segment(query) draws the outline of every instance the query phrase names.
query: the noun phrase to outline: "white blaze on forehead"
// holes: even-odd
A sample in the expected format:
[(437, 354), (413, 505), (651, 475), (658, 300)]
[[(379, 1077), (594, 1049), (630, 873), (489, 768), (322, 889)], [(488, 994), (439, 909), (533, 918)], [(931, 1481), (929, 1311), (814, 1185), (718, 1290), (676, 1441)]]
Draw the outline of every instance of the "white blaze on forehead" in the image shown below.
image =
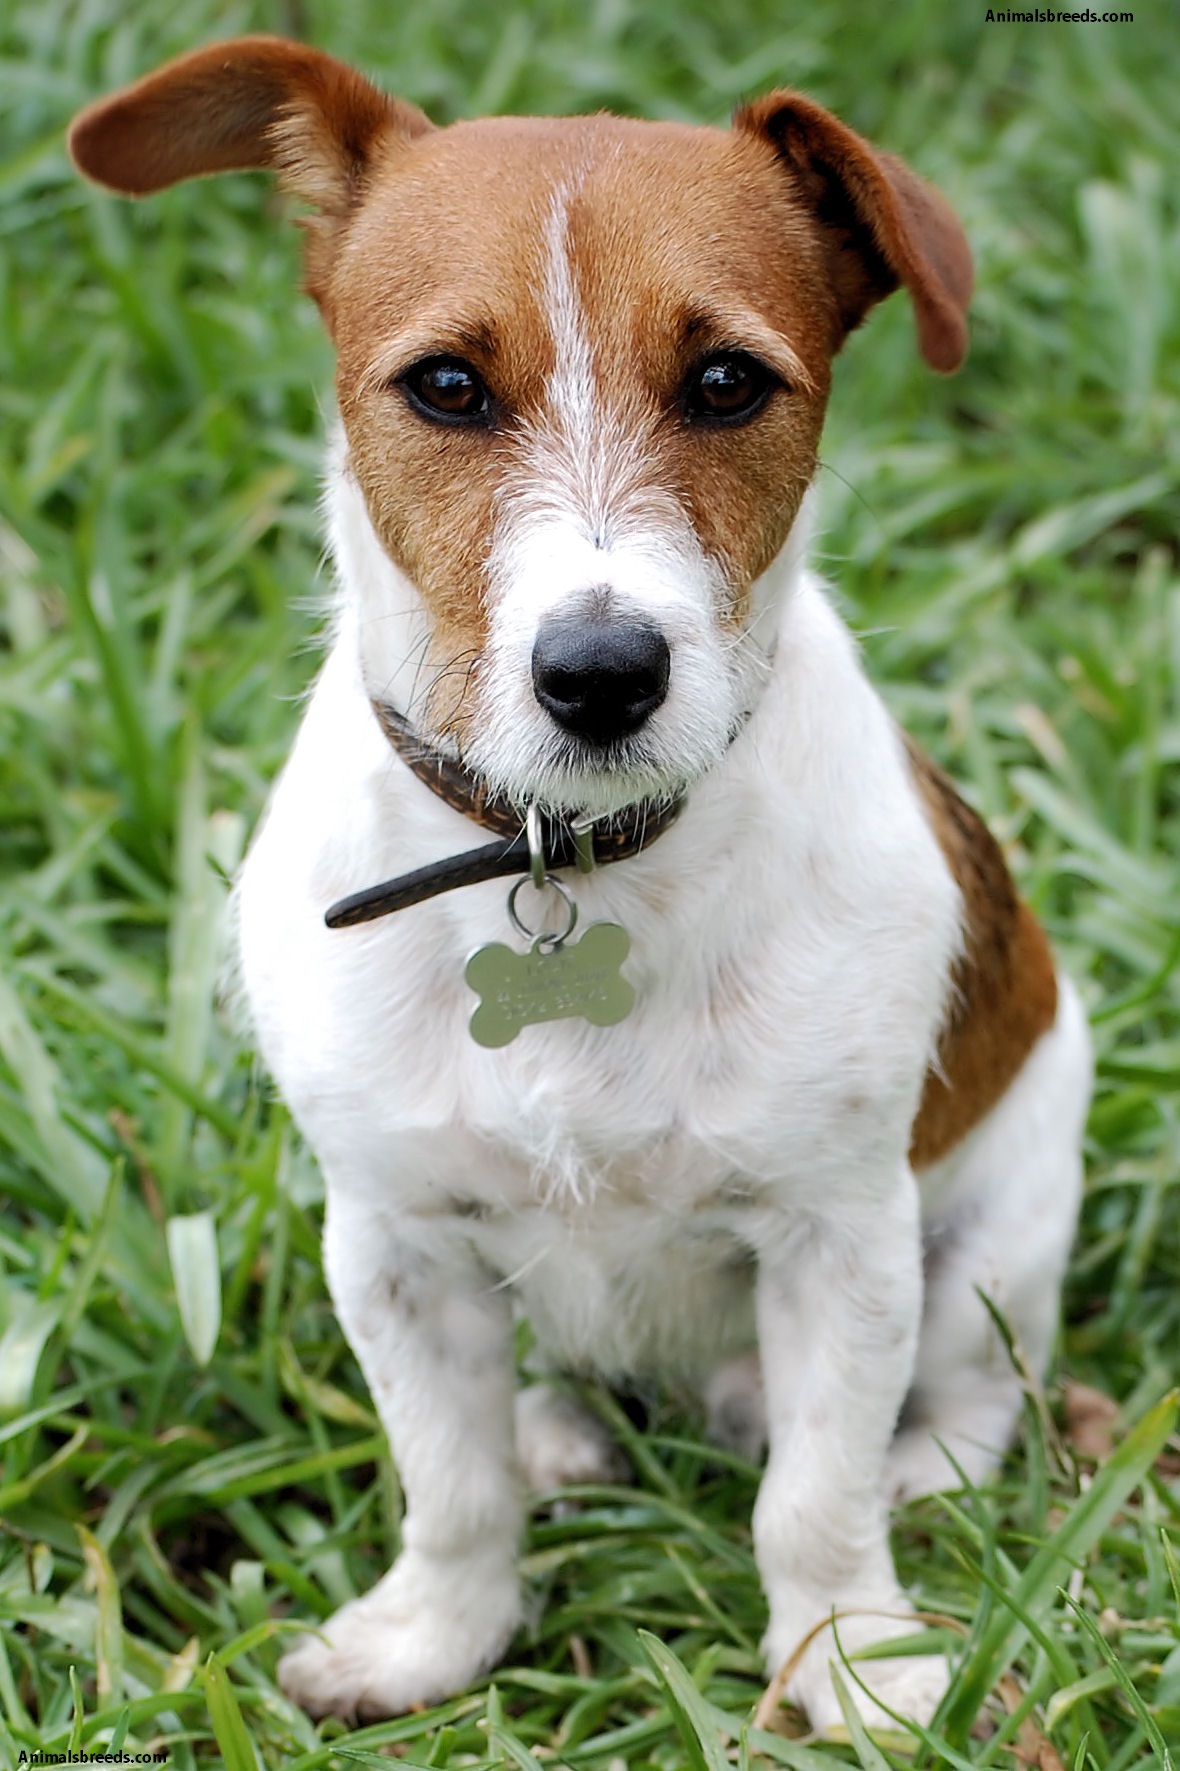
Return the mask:
[(543, 315), (552, 339), (554, 366), (546, 381), (542, 411), (524, 427), (523, 471), (508, 490), (507, 499), (521, 515), (556, 514), (572, 519), (596, 546), (609, 547), (626, 528), (683, 522), (679, 509), (645, 474), (649, 453), (641, 398), (625, 417), (605, 394), (601, 379), (593, 326), (577, 287), (570, 224), (571, 209), (581, 187), (562, 185), (555, 192), (545, 226), (545, 265), (541, 296)]
[(587, 458), (594, 440), (596, 393), (593, 359), (584, 314), (574, 280), (569, 223), (570, 190), (562, 186), (556, 194), (547, 219), (544, 303), (554, 347), (554, 368), (546, 387), (546, 411), (577, 459)]
[[(544, 226), (544, 273), (538, 293), (554, 351), (540, 409), (514, 432), (508, 477), (499, 495), (487, 571), (490, 621), (475, 693), (479, 710), (464, 749), (468, 764), (515, 800), (606, 813), (637, 799), (675, 792), (717, 762), (750, 695), (749, 660), (720, 631), (718, 616), (725, 594), (722, 568), (703, 549), (686, 508), (660, 475), (664, 455), (654, 447), (660, 411), (634, 363), (635, 387), (627, 386), (628, 365), (607, 361), (607, 345), (578, 287), (569, 223), (578, 188), (558, 188)], [(667, 695), (649, 721), (607, 761), (577, 746), (540, 704), (534, 691), (532, 661), (540, 625), (555, 616), (584, 620), (592, 607), (621, 619), (645, 621), (664, 635), (672, 658)], [(628, 299), (621, 278), (614, 299)]]

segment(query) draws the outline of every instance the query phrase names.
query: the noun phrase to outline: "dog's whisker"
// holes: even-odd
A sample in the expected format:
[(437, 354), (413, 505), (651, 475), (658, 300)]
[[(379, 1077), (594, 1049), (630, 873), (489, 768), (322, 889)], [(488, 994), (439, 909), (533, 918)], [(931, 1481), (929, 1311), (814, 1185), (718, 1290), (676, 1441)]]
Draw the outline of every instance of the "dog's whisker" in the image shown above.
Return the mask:
[(425, 661), (425, 654), (419, 664), (409, 698), (408, 712), (415, 713), (421, 708), (429, 707), (439, 686), (451, 678), (462, 674), (463, 685), (451, 717), (452, 722), (457, 717), (469, 685), (471, 676), (478, 663), (479, 653), (474, 650), (456, 655), (439, 667), (419, 694), (418, 678)]

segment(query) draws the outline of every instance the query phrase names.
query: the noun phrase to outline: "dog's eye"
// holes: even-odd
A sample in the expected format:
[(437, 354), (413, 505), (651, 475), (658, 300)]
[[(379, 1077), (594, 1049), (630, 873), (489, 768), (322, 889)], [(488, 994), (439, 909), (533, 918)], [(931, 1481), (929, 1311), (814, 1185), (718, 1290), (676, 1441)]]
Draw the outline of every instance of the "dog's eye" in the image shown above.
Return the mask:
[(738, 423), (753, 417), (764, 405), (779, 382), (771, 371), (749, 354), (735, 351), (716, 354), (698, 363), (688, 377), (684, 391), (684, 407), (689, 418), (696, 421)]
[(408, 394), (412, 403), (427, 417), (449, 423), (485, 423), (490, 414), (491, 402), (487, 388), (479, 375), (470, 365), (459, 359), (434, 357), (416, 364), (399, 376), (398, 381)]

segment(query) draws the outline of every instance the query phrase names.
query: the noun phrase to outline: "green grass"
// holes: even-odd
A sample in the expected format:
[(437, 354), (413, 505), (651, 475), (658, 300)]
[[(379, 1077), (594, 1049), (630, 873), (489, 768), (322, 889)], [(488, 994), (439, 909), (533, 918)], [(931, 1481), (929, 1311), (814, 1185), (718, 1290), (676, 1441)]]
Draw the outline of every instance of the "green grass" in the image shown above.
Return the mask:
[[(107, 0), (10, 0), (0, 19), (0, 1177), (7, 1204), (0, 1229), (0, 1762), (34, 1749), (167, 1747), (173, 1767), (540, 1766), (607, 1768), (938, 1764), (1105, 1771), (1166, 1762), (1180, 1738), (1180, 1459), (1164, 1394), (1180, 1366), (1180, 833), (1180, 607), (1175, 536), (1180, 484), (1180, 116), (1175, 103), (1175, 22), (1155, 0), (1127, 27), (984, 25), (984, 7), (686, 0), (536, 0), (526, 11), (461, 0), (413, 6), (214, 0), (116, 7)], [(1060, 1369), (1118, 1399), (1122, 1445), (1095, 1474), (1033, 1405), (1024, 1444), (994, 1488), (907, 1508), (894, 1538), (903, 1574), (958, 1658), (954, 1688), (932, 1737), (818, 1747), (754, 1727), (762, 1608), (748, 1542), (756, 1472), (705, 1450), (669, 1400), (641, 1438), (619, 1417), (638, 1476), (633, 1491), (586, 1490), (576, 1513), (535, 1508), (525, 1561), (537, 1608), (494, 1686), (363, 1733), (312, 1724), (277, 1691), (274, 1664), (290, 1631), (368, 1585), (396, 1547), (399, 1498), (369, 1401), (328, 1307), (318, 1263), (319, 1180), (216, 999), (224, 888), (291, 736), (315, 657), (322, 595), (315, 476), (330, 354), (297, 284), (296, 243), (263, 179), (181, 188), (137, 209), (85, 189), (66, 166), (60, 131), (75, 106), (201, 38), (291, 25), (446, 118), (488, 109), (613, 109), (721, 120), (735, 100), (774, 83), (798, 83), (941, 182), (965, 219), (981, 273), (968, 369), (944, 384), (920, 369), (904, 304), (892, 302), (846, 350), (825, 443), (822, 551), (889, 701), (986, 810), (1093, 1012), (1099, 1059), (1084, 1229), (1071, 1271)]]

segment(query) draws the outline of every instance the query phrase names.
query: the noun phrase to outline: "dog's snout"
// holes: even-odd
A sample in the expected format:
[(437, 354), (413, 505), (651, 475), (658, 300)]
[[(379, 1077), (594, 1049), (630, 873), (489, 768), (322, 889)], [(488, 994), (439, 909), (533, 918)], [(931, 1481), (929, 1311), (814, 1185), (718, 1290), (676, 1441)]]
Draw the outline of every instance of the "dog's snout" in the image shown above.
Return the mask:
[(532, 654), (532, 678), (537, 701), (563, 729), (595, 745), (606, 745), (636, 731), (666, 698), (670, 671), (670, 650), (663, 633), (644, 622), (603, 618), (575, 620), (555, 618), (540, 626)]

